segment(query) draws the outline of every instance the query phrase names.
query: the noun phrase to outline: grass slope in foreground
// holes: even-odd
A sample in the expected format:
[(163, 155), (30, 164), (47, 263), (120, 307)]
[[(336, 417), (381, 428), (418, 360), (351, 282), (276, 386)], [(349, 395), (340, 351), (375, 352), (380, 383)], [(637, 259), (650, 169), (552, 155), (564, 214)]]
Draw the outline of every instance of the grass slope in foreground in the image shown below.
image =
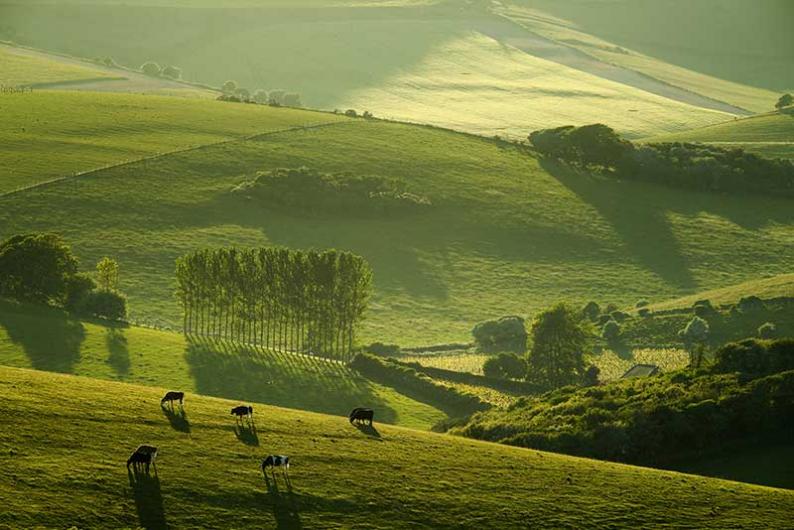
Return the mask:
[(237, 399), (344, 416), (355, 406), (368, 406), (376, 409), (378, 420), (426, 430), (447, 416), (431, 405), (410, 399), (391, 388), (371, 382), (339, 363), (304, 356), (271, 352), (227, 343), (190, 341), (180, 334), (135, 327), (113, 327), (75, 320), (57, 310), (19, 305), (0, 300), (0, 365), (59, 372), (146, 385), (161, 386), (231, 399)]
[[(87, 268), (104, 256), (115, 256), (121, 264), (122, 290), (129, 295), (133, 319), (181, 325), (180, 310), (174, 296), (174, 259), (199, 247), (280, 245), (295, 248), (335, 248), (352, 251), (370, 261), (375, 274), (375, 297), (361, 336), (362, 342), (387, 341), (405, 346), (466, 341), (476, 322), (508, 314), (526, 315), (563, 298), (578, 304), (591, 300), (629, 304), (644, 298), (664, 299), (768, 275), (789, 273), (793, 258), (794, 212), (788, 199), (725, 196), (671, 189), (644, 183), (603, 181), (539, 160), (521, 147), (444, 130), (378, 121), (346, 119), (326, 127), (290, 130), (111, 168), (0, 198), (0, 237), (33, 231), (56, 231), (65, 237)], [(259, 171), (302, 166), (324, 172), (393, 178), (403, 181), (409, 191), (429, 198), (433, 205), (420, 212), (397, 216), (360, 217), (351, 212), (310, 216), (303, 210), (282, 210), (230, 191)], [(260, 116), (259, 129), (276, 130), (314, 120), (341, 120), (332, 115), (209, 102), (207, 108)], [(32, 172), (45, 159), (53, 168), (70, 163), (33, 136), (2, 153), (14, 170)], [(112, 104), (129, 96), (68, 94), (73, 103), (86, 99), (118, 110), (115, 120), (122, 124), (136, 116)], [(153, 130), (151, 142), (189, 124), (176, 121)], [(52, 92), (48, 120), (54, 120), (63, 95)], [(155, 104), (165, 98), (129, 98), (133, 106)], [(97, 152), (92, 144), (80, 149), (68, 144), (75, 157)], [(175, 105), (184, 101), (175, 98), (162, 104)], [(75, 127), (85, 124), (75, 116)]]
[[(788, 525), (794, 505), (794, 492), (587, 460), (378, 425), (376, 433), (361, 432), (342, 418), (255, 405), (256, 431), (236, 435), (228, 408), (237, 403), (188, 394), (185, 422), (190, 432), (176, 431), (158, 406), (162, 390), (17, 369), (0, 368), (0, 449), (5, 456), (0, 471), (0, 525), (64, 527), (187, 527), (372, 528), (459, 527), (518, 528), (522, 527), (587, 528), (655, 526), (713, 528), (782, 528)], [(123, 465), (128, 455), (141, 442), (160, 448), (157, 477), (132, 484)], [(292, 491), (280, 480), (278, 490), (268, 490), (259, 469), (262, 456), (273, 453), (291, 456)]]
[(50, 91), (36, 91), (32, 94), (0, 96), (0, 146), (0, 193), (51, 179), (167, 152), (284, 129), (334, 122), (343, 119), (334, 115), (307, 111), (173, 97)]
[(677, 133), (661, 135), (644, 140), (648, 142), (693, 142), (710, 143), (728, 147), (734, 146), (769, 157), (794, 158), (794, 110), (771, 113)]

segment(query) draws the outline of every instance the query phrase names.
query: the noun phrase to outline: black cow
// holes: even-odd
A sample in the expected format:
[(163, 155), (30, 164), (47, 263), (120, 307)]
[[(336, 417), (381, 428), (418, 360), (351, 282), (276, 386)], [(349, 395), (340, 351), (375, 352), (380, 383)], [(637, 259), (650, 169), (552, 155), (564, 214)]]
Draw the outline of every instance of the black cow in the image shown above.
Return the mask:
[(374, 416), (374, 412), (372, 409), (364, 408), (354, 408), (349, 415), (349, 420), (351, 424), (355, 422), (358, 423), (368, 423), (371, 427), (373, 420)]
[(183, 406), (184, 392), (178, 391), (168, 391), (165, 395), (161, 400), (161, 406), (168, 402), (173, 406), (173, 401), (178, 401), (181, 407)]
[(158, 449), (156, 447), (147, 445), (141, 445), (131, 454), (126, 463), (128, 470), (132, 464), (134, 470), (138, 471), (141, 466), (145, 466), (145, 471), (148, 475), (150, 465), (154, 466), (156, 472), (156, 458)]
[(267, 479), (267, 469), (270, 468), (275, 481), (275, 469), (280, 468), (285, 479), (288, 484), (290, 483), (289, 474), (289, 457), (281, 455), (268, 455), (262, 462), (261, 469)]
[(247, 416), (249, 420), (252, 420), (253, 407), (249, 405), (248, 406), (244, 405), (240, 405), (231, 409), (231, 415), (235, 415), (237, 420), (241, 421), (243, 417)]

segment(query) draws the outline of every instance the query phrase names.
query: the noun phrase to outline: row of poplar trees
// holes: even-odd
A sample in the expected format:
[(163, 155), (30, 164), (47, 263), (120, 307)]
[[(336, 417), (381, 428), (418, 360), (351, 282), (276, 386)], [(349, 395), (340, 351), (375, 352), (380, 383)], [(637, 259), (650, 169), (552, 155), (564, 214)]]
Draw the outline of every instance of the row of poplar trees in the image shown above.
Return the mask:
[(223, 248), (198, 250), (177, 260), (176, 272), (178, 288), (177, 293), (184, 310), (184, 329), (187, 334), (225, 339), (259, 345), (269, 349), (307, 353), (340, 360), (349, 360), (353, 354), (357, 326), (363, 318), (371, 292), (372, 272), (367, 262), (359, 256), (334, 250), (322, 251), (303, 251), (269, 247), (254, 249)]

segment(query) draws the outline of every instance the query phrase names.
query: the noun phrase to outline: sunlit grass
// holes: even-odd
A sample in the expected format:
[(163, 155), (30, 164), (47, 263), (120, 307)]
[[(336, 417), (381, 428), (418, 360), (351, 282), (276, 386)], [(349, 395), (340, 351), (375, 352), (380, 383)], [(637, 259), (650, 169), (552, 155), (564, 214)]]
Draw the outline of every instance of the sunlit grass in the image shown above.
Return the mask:
[(10, 48), (0, 45), (0, 85), (13, 86), (28, 85), (32, 84), (70, 81), (112, 77), (107, 73), (87, 66), (79, 66), (60, 62), (55, 58), (48, 60), (43, 58), (24, 55), (23, 52), (17, 52)]
[(411, 355), (403, 355), (399, 357), (399, 361), (420, 363), (425, 366), (433, 367), (460, 372), (466, 372), (478, 375), (483, 375), (483, 363), (491, 356), (486, 354), (470, 353), (458, 353), (429, 354)]
[(627, 371), (636, 364), (650, 364), (658, 366), (662, 372), (668, 372), (684, 368), (689, 365), (689, 357), (687, 352), (681, 349), (673, 348), (639, 348), (623, 353), (617, 353), (611, 350), (605, 350), (598, 354), (594, 354), (587, 357), (587, 362), (595, 365), (600, 369), (599, 380), (606, 382), (618, 379)]

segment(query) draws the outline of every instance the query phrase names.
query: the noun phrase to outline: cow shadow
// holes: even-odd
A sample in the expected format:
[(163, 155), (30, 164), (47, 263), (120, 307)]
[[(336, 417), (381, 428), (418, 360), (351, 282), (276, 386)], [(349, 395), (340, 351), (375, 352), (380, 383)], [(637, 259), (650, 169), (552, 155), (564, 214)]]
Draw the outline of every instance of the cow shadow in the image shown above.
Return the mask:
[(234, 432), (238, 440), (247, 445), (254, 446), (259, 446), (260, 444), (255, 424), (253, 422), (249, 423), (244, 423), (235, 425)]
[(381, 434), (379, 432), (373, 425), (362, 423), (352, 423), (359, 431), (367, 436), (380, 441), (382, 440)]
[(177, 407), (165, 405), (164, 404), (160, 406), (163, 413), (168, 420), (172, 428), (180, 432), (189, 433), (191, 432), (191, 426), (185, 410), (182, 406)]
[(165, 515), (159, 478), (156, 474), (152, 475), (138, 471), (130, 471), (128, 468), (128, 478), (134, 499), (140, 527), (150, 530), (158, 529), (163, 529), (168, 527)]

